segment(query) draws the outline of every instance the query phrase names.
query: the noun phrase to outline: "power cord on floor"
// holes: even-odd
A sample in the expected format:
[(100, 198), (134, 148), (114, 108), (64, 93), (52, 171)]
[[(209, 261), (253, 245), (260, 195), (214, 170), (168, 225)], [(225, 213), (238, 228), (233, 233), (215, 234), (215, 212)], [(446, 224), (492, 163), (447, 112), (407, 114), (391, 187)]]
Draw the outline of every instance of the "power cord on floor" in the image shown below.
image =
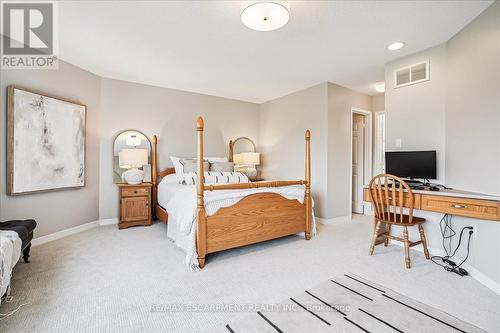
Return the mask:
[[(461, 267), (466, 261), (468, 259), (470, 252), (470, 244), (472, 235), (474, 231), (472, 226), (463, 227), (460, 233), (458, 244), (452, 252), (452, 239), (456, 234), (455, 230), (452, 228), (451, 217), (446, 213), (440, 221), (440, 228), (443, 241), (442, 242), (444, 251), (446, 255), (444, 256), (432, 256), (431, 259), (434, 263), (442, 267), (446, 270), (457, 274), (461, 276), (469, 275), (467, 271)], [(467, 253), (465, 259), (463, 259), (461, 263), (457, 265), (455, 262), (450, 259), (454, 257), (461, 245), (463, 232), (467, 229), (469, 230), (469, 235), (467, 245)], [(448, 243), (446, 247), (446, 240), (447, 242)]]

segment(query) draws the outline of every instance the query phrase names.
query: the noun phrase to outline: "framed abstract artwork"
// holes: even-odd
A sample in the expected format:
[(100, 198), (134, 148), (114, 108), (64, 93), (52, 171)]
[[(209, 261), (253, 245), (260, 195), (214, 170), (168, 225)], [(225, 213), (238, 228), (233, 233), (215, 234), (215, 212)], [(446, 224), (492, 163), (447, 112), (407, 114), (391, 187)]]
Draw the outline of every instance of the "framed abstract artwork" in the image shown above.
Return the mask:
[(86, 106), (78, 103), (38, 93), (14, 86), (8, 86), (7, 141), (7, 195), (17, 195), (45, 191), (49, 191), (73, 188), (79, 188), (85, 186), (85, 156)]

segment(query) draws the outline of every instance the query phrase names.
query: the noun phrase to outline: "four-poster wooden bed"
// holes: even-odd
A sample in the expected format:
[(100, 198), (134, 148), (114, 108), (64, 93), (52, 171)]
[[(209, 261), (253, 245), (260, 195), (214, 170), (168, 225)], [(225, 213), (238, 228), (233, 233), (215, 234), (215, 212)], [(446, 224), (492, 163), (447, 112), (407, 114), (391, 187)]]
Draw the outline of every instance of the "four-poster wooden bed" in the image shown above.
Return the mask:
[[(205, 258), (207, 254), (273, 239), (304, 232), (306, 241), (310, 239), (312, 226), (311, 171), (310, 140), (311, 135), (308, 129), (305, 134), (306, 147), (305, 162), (305, 180), (291, 181), (268, 181), (251, 183), (204, 185), (204, 166), (202, 162), (204, 158), (203, 140), (204, 122), (202, 117), (197, 118), (197, 180), (196, 245), (199, 267), (203, 268), (205, 264)], [(305, 185), (305, 193), (302, 205), (298, 200), (290, 200), (276, 193), (269, 192), (249, 194), (232, 206), (221, 208), (212, 216), (206, 216), (204, 197), (204, 191), (235, 190), (282, 187), (291, 185)], [(154, 215), (165, 223), (169, 220), (165, 208), (158, 203), (158, 186), (159, 180), (167, 175), (175, 173), (175, 168), (168, 168), (162, 171), (158, 172), (158, 140), (154, 135), (152, 158), (153, 203)]]

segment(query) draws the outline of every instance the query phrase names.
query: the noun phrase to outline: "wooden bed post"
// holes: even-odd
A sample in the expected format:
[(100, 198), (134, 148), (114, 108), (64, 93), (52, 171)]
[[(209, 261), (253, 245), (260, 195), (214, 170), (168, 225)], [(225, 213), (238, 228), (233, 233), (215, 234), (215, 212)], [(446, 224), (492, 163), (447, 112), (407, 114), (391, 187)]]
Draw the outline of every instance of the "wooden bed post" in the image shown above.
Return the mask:
[(151, 156), (152, 174), (152, 183), (153, 187), (152, 192), (152, 202), (153, 204), (151, 206), (153, 219), (157, 219), (156, 213), (157, 199), (158, 178), (157, 151), (157, 146), (158, 140), (156, 135), (155, 134), (152, 138), (152, 144), (153, 144)]
[(197, 246), (198, 260), (200, 268), (203, 268), (205, 264), (205, 258), (207, 250), (206, 235), (206, 215), (204, 203), (204, 175), (203, 142), (203, 138), (204, 122), (201, 116), (197, 120), (197, 173), (198, 171), (197, 180), (197, 235), (196, 233)]
[(308, 240), (311, 238), (311, 225), (312, 211), (311, 186), (311, 163), (310, 144), (311, 133), (307, 129), (305, 135), (306, 145), (305, 172), (305, 178), (306, 182), (305, 187), (305, 198), (306, 214), (305, 218), (306, 222), (305, 239)]
[(229, 145), (229, 154), (228, 161), (230, 162), (234, 162), (233, 157), (233, 142), (234, 141), (230, 140)]

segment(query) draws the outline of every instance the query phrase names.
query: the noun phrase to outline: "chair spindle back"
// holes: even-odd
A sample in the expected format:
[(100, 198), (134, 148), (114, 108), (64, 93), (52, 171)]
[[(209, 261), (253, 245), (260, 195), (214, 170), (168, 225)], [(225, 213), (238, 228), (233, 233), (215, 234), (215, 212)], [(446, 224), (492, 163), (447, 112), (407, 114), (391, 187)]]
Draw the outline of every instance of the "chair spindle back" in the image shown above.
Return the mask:
[[(413, 217), (414, 200), (412, 190), (404, 180), (396, 176), (388, 174), (379, 174), (372, 179), (369, 184), (369, 194), (375, 210), (375, 217), (380, 220), (395, 223), (403, 223), (403, 210), (406, 203), (408, 209), (409, 223), (412, 223)], [(409, 194), (405, 196), (405, 191)]]

